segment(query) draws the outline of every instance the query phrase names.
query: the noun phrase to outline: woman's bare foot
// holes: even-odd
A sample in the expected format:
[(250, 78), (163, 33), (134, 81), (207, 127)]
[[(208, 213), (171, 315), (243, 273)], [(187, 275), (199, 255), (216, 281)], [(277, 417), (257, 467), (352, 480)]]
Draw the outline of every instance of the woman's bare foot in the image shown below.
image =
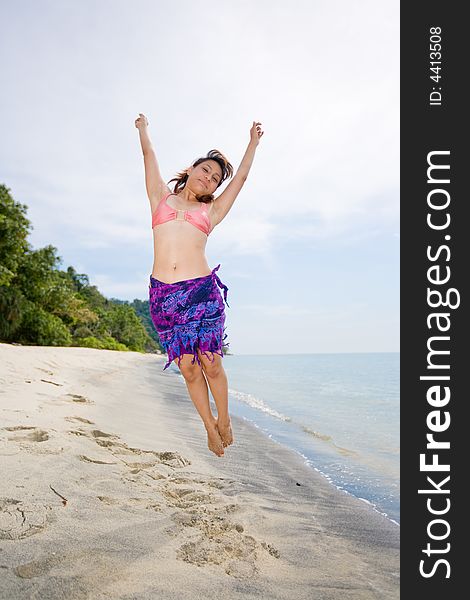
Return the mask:
[(217, 428), (216, 421), (211, 425), (206, 425), (206, 429), (208, 437), (208, 448), (218, 456), (224, 456), (224, 448), (222, 439)]
[(221, 438), (223, 443), (223, 446), (226, 447), (232, 444), (234, 440), (233, 439), (233, 435), (230, 418), (228, 420), (224, 421), (217, 419), (217, 427)]

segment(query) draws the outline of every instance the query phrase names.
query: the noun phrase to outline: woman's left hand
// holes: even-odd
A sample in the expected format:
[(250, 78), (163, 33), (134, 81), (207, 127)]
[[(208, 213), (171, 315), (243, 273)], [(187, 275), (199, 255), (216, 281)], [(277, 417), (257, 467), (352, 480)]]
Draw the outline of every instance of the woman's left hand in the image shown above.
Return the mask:
[(261, 128), (261, 123), (259, 122), (253, 122), (252, 129), (251, 127), (250, 134), (250, 142), (256, 144), (254, 145), (258, 145), (260, 139), (264, 133), (264, 132)]

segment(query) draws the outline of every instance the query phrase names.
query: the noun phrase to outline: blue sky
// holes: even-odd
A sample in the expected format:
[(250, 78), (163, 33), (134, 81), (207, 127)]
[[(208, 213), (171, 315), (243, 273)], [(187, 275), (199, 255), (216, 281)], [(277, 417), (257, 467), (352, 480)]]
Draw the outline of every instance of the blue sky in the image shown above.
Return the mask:
[(1, 22), (0, 59), (3, 92), (0, 97), (0, 182), (9, 186), (15, 199), (26, 204), (34, 229), (30, 239), (33, 246), (56, 245), (64, 264), (87, 274), (105, 295), (125, 299), (146, 298), (153, 257), (150, 209), (145, 190), (142, 156), (134, 121), (140, 111), (148, 117), (163, 176), (167, 179), (212, 148), (219, 148), (237, 167), (247, 146), (252, 120), (261, 120), (265, 131), (250, 176), (230, 213), (208, 238), (207, 255), (211, 268), (221, 263), (219, 276), (228, 287), (227, 331), (232, 353), (378, 352), (399, 350), (399, 2), (395, 1), (298, 0), (292, 3), (265, 0), (204, 2), (200, 0), (125, 2), (121, 0), (51, 1), (4, 0), (0, 5)]

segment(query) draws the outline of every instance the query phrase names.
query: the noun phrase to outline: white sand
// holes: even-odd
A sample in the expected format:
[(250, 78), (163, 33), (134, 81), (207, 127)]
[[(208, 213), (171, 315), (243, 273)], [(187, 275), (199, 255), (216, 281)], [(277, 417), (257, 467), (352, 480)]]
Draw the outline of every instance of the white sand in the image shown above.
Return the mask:
[(399, 598), (399, 528), (364, 503), (335, 489), (321, 476), (305, 466), (299, 456), (277, 444), (244, 421), (232, 417), (235, 442), (220, 459), (207, 450), (204, 427), (189, 398), (183, 381), (173, 373), (162, 372), (164, 357), (80, 348), (27, 347), (0, 344), (0, 599), (170, 599), (309, 599), (386, 600)]

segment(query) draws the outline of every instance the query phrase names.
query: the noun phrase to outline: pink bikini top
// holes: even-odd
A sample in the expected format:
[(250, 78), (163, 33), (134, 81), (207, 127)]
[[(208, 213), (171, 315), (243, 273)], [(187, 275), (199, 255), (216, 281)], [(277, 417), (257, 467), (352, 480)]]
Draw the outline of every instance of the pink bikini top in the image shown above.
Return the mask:
[(207, 204), (201, 202), (199, 208), (194, 210), (186, 210), (176, 209), (168, 205), (166, 201), (170, 195), (177, 195), (170, 192), (162, 198), (152, 215), (152, 229), (157, 225), (167, 222), (174, 219), (179, 220), (183, 220), (178, 218), (178, 214), (183, 213), (184, 219), (199, 229), (208, 236), (211, 230), (211, 225), (207, 209)]

